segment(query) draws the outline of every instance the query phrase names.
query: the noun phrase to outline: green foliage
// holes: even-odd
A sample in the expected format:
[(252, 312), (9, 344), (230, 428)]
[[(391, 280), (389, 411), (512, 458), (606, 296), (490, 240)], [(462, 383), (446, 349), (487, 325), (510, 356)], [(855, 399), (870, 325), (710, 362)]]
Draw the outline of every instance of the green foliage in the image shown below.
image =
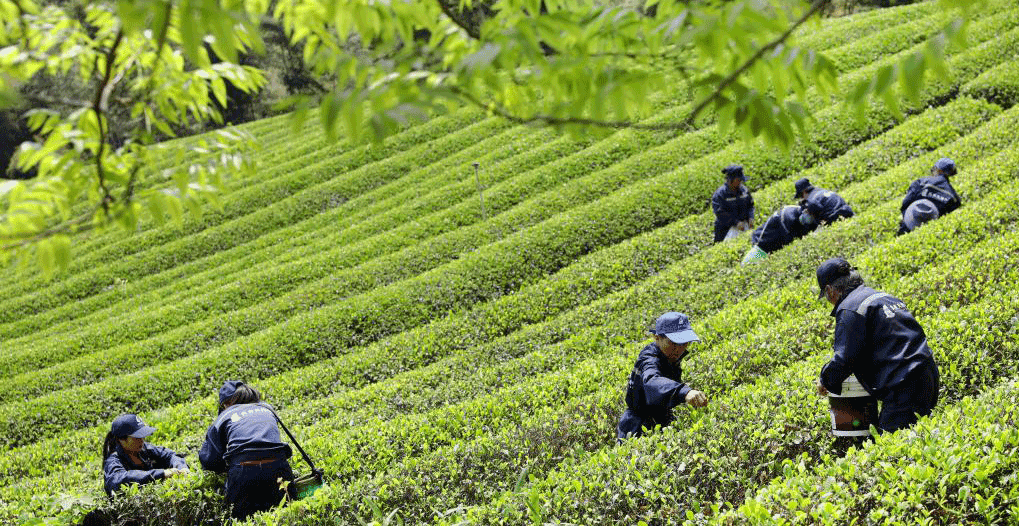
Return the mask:
[[(593, 126), (686, 129), (703, 117), (718, 121), (720, 132), (760, 138), (788, 150), (804, 134), (813, 115), (807, 92), (838, 93), (836, 64), (815, 48), (799, 44), (791, 35), (827, 3), (737, 1), (723, 4), (658, 1), (653, 17), (629, 8), (584, 3), (507, 0), (471, 13), (482, 17), (469, 23), (440, 2), (340, 3), (290, 0), (273, 3), (271, 15), (320, 74), (334, 78), (339, 89), (323, 98), (318, 114), (327, 136), (380, 140), (427, 116), (469, 104), (513, 121), (549, 124), (575, 130)], [(5, 19), (0, 90), (7, 101), (36, 74), (78, 75), (95, 93), (67, 116), (48, 111), (28, 112), (39, 142), (26, 144), (17, 158), (20, 169), (37, 168), (38, 180), (6, 189), (8, 209), (0, 236), (7, 259), (34, 244), (37, 264), (48, 274), (69, 267), (69, 233), (116, 224), (133, 231), (141, 218), (159, 224), (201, 212), (206, 201), (215, 205), (226, 174), (254, 173), (241, 136), (233, 132), (201, 148), (212, 161), (178, 169), (144, 191), (137, 191), (138, 180), (161, 175), (147, 173), (154, 153), (148, 147), (157, 131), (165, 135), (189, 120), (219, 120), (218, 106), (226, 104), (226, 82), (250, 94), (265, 84), (260, 71), (239, 65), (239, 54), (264, 51), (256, 23), (271, 7), (265, 1), (222, 3), (210, 0), (173, 4), (149, 0), (88, 7), (79, 12), (24, 1), (4, 0)], [(894, 88), (900, 84), (911, 100), (918, 101), (926, 70), (943, 71), (947, 45), (961, 43), (970, 1), (943, 2), (947, 12), (929, 44), (888, 65), (850, 92), (847, 101), (862, 119), (871, 97), (883, 99), (892, 115), (903, 117)], [(640, 123), (654, 111), (654, 93), (665, 93), (680, 85), (688, 86), (694, 102), (672, 122)], [(114, 141), (110, 134), (110, 103), (128, 107), (127, 139)], [(309, 101), (295, 100), (296, 116), (305, 116)], [(213, 65), (210, 53), (223, 60)]]
[[(193, 3), (177, 8), (168, 3), (119, 3), (115, 5), (88, 5), (75, 14), (60, 6), (5, 0), (0, 9), (15, 16), (5, 16), (0, 39), (0, 88), (9, 106), (19, 86), (37, 75), (76, 75), (82, 83), (92, 86), (91, 100), (78, 102), (67, 116), (48, 110), (27, 111), (26, 116), (37, 141), (23, 143), (16, 157), (16, 168), (37, 171), (36, 179), (6, 185), (3, 196), (5, 211), (0, 226), (0, 241), (4, 262), (34, 244), (38, 266), (48, 274), (67, 267), (70, 261), (69, 234), (85, 229), (117, 225), (131, 231), (143, 216), (162, 224), (168, 216), (179, 223), (185, 210), (198, 214), (206, 202), (214, 205), (225, 174), (253, 172), (248, 156), (242, 154), (250, 137), (234, 130), (219, 131), (195, 145), (196, 150), (214, 154), (202, 161), (180, 167), (177, 171), (153, 176), (165, 178), (158, 188), (139, 188), (139, 181), (159, 152), (150, 147), (156, 131), (172, 136), (172, 127), (189, 121), (219, 119), (215, 104), (225, 104), (225, 81), (246, 92), (256, 91), (263, 81), (260, 71), (237, 65), (237, 51), (259, 46), (260, 40), (248, 12), (210, 1)], [(111, 132), (110, 105), (126, 106), (131, 120), (126, 138), (114, 138)], [(210, 48), (230, 61), (212, 65), (202, 41), (207, 37)], [(81, 199), (91, 204), (85, 211), (75, 209)]]
[(1019, 440), (1014, 424), (1017, 387), (1014, 378), (995, 385), (978, 397), (964, 399), (955, 406), (920, 422), (914, 429), (880, 437), (866, 447), (850, 450), (846, 456), (815, 465), (800, 458), (785, 460), (782, 476), (721, 520), (760, 524), (834, 524), (852, 521), (903, 524), (925, 523), (1008, 522), (1015, 512), (1019, 499), (1014, 482), (1017, 476), (1016, 456)]
[[(1001, 377), (1017, 377), (1018, 306), (1011, 300), (1019, 211), (1007, 185), (1019, 165), (1015, 134), (1019, 113), (958, 92), (1014, 55), (1019, 39), (1015, 4), (1000, 0), (969, 23), (971, 47), (947, 55), (948, 79), (925, 84), (916, 103), (899, 97), (904, 123), (876, 104), (859, 123), (820, 91), (805, 93), (816, 120), (812, 133), (785, 153), (765, 146), (733, 143), (706, 114), (691, 134), (625, 130), (599, 139), (572, 140), (466, 111), (406, 128), (380, 145), (328, 144), (315, 123), (293, 131), (280, 119), (241, 129), (263, 138), (264, 180), (226, 192), (220, 209), (166, 228), (144, 223), (132, 238), (105, 231), (84, 243), (62, 282), (34, 278), (0, 287), (6, 353), (0, 363), (0, 434), (7, 447), (0, 459), (0, 522), (69, 523), (93, 507), (116, 510), (121, 522), (220, 524), (223, 514), (216, 476), (181, 477), (136, 489), (108, 505), (100, 494), (97, 449), (112, 414), (134, 409), (158, 429), (152, 440), (193, 457), (215, 412), (215, 389), (226, 377), (250, 380), (276, 406), (329, 477), (315, 497), (252, 518), (250, 524), (556, 523), (861, 522), (972, 522), (981, 516), (1003, 520), (1015, 506), (1011, 456), (1016, 444), (927, 429), (961, 410), (977, 434), (991, 418), (959, 400), (999, 387)], [(825, 401), (809, 389), (830, 351), (831, 322), (814, 289), (813, 266), (834, 254), (850, 257), (872, 285), (903, 298), (927, 331), (945, 386), (938, 412), (916, 429), (849, 452), (830, 437)], [(706, 196), (721, 183), (718, 168), (731, 161), (747, 165), (760, 217), (790, 201), (792, 181), (803, 176), (848, 198), (858, 215), (807, 235), (750, 268), (738, 266), (747, 238), (711, 245)], [(625, 379), (648, 322), (666, 308), (686, 311), (703, 338), (686, 364), (686, 379), (711, 398), (706, 410), (679, 408), (677, 425), (616, 447), (613, 434)], [(937, 4), (921, 4), (831, 23), (803, 39), (826, 47), (843, 84), (867, 79), (925, 46), (918, 34), (938, 31)], [(903, 190), (942, 155), (956, 159), (962, 208), (905, 236), (893, 236)], [(651, 123), (666, 122), (695, 107), (682, 85), (658, 94)], [(153, 174), (207, 158), (194, 150), (178, 157), (172, 148), (190, 148), (196, 138), (166, 144), (153, 159)], [(481, 159), (486, 212), (482, 213), (471, 163)], [(987, 470), (975, 461), (983, 454), (1002, 469)], [(953, 465), (966, 467), (950, 480), (940, 472)], [(844, 493), (851, 510), (825, 500)], [(158, 181), (139, 179), (139, 189), (159, 189)]]
[(982, 98), (1006, 107), (1011, 107), (1019, 101), (1019, 62), (1012, 60), (1004, 62), (993, 68), (986, 71), (963, 86), (962, 92), (968, 96)]

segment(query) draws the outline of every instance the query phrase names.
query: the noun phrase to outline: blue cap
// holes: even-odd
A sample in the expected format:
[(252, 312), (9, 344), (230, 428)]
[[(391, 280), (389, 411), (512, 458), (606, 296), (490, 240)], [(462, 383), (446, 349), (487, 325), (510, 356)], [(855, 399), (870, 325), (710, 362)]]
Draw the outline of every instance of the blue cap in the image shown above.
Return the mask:
[(813, 189), (813, 187), (807, 178), (802, 178), (798, 180), (794, 183), (795, 190), (795, 194), (794, 198), (799, 198), (804, 190), (809, 190)]
[(820, 291), (818, 297), (820, 298), (824, 296), (825, 287), (841, 277), (850, 275), (853, 267), (843, 258), (832, 258), (825, 261), (817, 268), (816, 273), (817, 280)]
[(747, 179), (743, 171), (743, 166), (738, 164), (731, 164), (722, 169), (722, 173), (725, 174), (727, 179), (739, 178), (745, 181)]
[(934, 169), (941, 173), (945, 175), (954, 175), (957, 173), (955, 164), (953, 160), (949, 158), (940, 158), (934, 165)]
[(238, 387), (245, 384), (241, 381), (233, 380), (225, 381), (219, 392), (219, 401), (220, 405), (235, 394)]
[(701, 341), (692, 328), (691, 323), (686, 315), (678, 312), (667, 312), (656, 320), (655, 327), (651, 332), (656, 335), (664, 336), (673, 342), (679, 344), (688, 343), (692, 341)]
[(155, 432), (155, 428), (148, 426), (135, 414), (122, 414), (113, 421), (111, 427), (111, 432), (114, 436), (121, 437), (128, 437), (143, 438), (148, 436)]

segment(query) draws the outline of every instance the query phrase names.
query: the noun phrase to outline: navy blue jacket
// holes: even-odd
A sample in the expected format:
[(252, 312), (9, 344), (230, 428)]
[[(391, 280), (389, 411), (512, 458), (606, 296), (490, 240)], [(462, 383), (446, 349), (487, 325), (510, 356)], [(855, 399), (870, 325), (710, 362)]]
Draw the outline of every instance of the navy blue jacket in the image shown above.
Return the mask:
[(754, 215), (754, 203), (752, 195), (745, 185), (741, 184), (737, 192), (732, 192), (725, 183), (717, 189), (712, 196), (711, 201), (712, 209), (716, 217), (716, 225), (723, 226), (726, 230), (740, 221), (751, 221)]
[(182, 456), (167, 448), (146, 443), (139, 453), (143, 464), (135, 464), (130, 457), (118, 443), (115, 452), (111, 453), (104, 461), (103, 465), (104, 473), (104, 488), (109, 496), (120, 490), (121, 486), (125, 484), (143, 484), (163, 479), (165, 475), (164, 470), (169, 468), (188, 469), (187, 463)]
[(794, 240), (805, 235), (814, 229), (816, 225), (806, 226), (800, 223), (801, 207), (788, 204), (771, 216), (751, 233), (751, 244), (756, 245), (762, 250), (769, 253), (779, 249), (790, 243)]
[(807, 195), (805, 206), (814, 214), (816, 214), (815, 219), (819, 222), (830, 223), (842, 218), (850, 218), (854, 216), (854, 212), (846, 201), (835, 192), (821, 188), (816, 188)]
[(921, 199), (928, 199), (937, 207), (940, 217), (959, 208), (962, 200), (945, 175), (933, 175), (918, 179), (912, 182), (907, 191), (899, 211), (904, 212), (914, 202)]
[(670, 409), (684, 402), (687, 393), (692, 389), (682, 382), (681, 358), (674, 363), (670, 361), (655, 343), (649, 343), (639, 354), (629, 378), (626, 395), (626, 404), (628, 409), (641, 418), (644, 427), (652, 427), (657, 424), (664, 426), (669, 424), (674, 418)]
[(888, 294), (878, 292), (869, 287), (860, 286), (846, 294), (830, 314), (836, 318), (832, 360), (823, 367), (820, 376), (821, 383), (829, 392), (841, 394), (842, 383), (850, 374), (854, 374), (866, 390), (878, 399), (887, 400), (890, 395), (912, 370), (927, 363), (934, 365), (933, 357), (923, 330), (902, 301)]
[(199, 451), (199, 459), (203, 468), (210, 471), (221, 473), (227, 471), (229, 467), (243, 461), (272, 458), (287, 459), (293, 455), (289, 445), (282, 442), (277, 422), (269, 406), (265, 404), (238, 404), (229, 407), (221, 412), (213, 424), (208, 428), (205, 441)]

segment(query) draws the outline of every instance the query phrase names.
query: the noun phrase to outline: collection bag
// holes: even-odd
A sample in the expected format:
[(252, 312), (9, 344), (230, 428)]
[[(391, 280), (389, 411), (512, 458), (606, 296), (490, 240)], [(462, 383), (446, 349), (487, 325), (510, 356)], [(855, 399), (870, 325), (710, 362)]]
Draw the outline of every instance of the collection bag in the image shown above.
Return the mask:
[(275, 411), (269, 408), (275, 418), (279, 424), (299, 451), (311, 470), (308, 474), (298, 476), (292, 481), (288, 490), (288, 494), (291, 500), (300, 500), (311, 496), (319, 489), (324, 486), (324, 473), (322, 469), (316, 468), (309, 455), (307, 454), (293, 435), (275, 412)]

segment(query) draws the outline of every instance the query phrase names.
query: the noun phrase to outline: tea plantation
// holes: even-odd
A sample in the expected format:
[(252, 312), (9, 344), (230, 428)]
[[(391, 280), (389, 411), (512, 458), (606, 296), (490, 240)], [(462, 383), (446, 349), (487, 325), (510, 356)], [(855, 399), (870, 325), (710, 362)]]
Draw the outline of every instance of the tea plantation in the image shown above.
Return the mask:
[[(187, 454), (193, 475), (132, 489), (113, 508), (153, 524), (218, 523), (222, 478), (201, 472), (196, 453), (216, 412), (216, 389), (229, 378), (256, 385), (327, 475), (327, 486), (308, 499), (250, 518), (250, 524), (906, 524), (1019, 523), (1019, 304), (1014, 293), (1019, 277), (1019, 206), (1014, 185), (1019, 172), (1019, 3), (993, 0), (971, 21), (968, 47), (951, 51), (948, 79), (926, 83), (918, 100), (902, 97), (903, 121), (876, 104), (859, 120), (820, 95), (810, 95), (817, 117), (809, 136), (787, 152), (733, 139), (704, 118), (688, 133), (625, 130), (581, 139), (510, 123), (468, 108), (406, 129), (379, 146), (328, 142), (314, 119), (297, 130), (283, 117), (243, 125), (257, 140), (258, 177), (232, 183), (219, 207), (178, 225), (145, 225), (131, 237), (113, 231), (80, 238), (68, 272), (48, 280), (31, 268), (10, 268), (0, 288), (0, 524), (67, 524), (108, 503), (102, 489), (100, 446), (114, 416), (135, 411), (158, 430), (149, 441)], [(849, 258), (873, 286), (903, 299), (926, 330), (941, 372), (941, 399), (935, 413), (913, 428), (851, 447), (832, 436), (826, 399), (813, 393), (813, 380), (831, 354), (831, 306), (817, 298), (814, 269), (833, 255)], [(796, 178), (839, 191), (857, 216), (820, 229), (751, 266), (740, 266), (749, 236), (713, 245), (708, 200), (728, 163), (744, 164), (756, 200), (757, 224), (791, 199)], [(702, 340), (684, 362), (684, 379), (709, 397), (707, 408), (678, 407), (674, 426), (618, 446), (614, 441), (627, 375), (654, 319), (667, 309), (686, 312)], [(841, 86), (850, 86), (921, 46), (943, 19), (936, 3), (926, 2), (832, 19), (804, 29), (799, 42), (824, 51), (838, 66)], [(942, 156), (960, 166), (953, 183), (964, 199), (962, 208), (907, 235), (895, 236), (904, 189)], [(691, 106), (686, 88), (658, 95), (656, 121), (676, 120)], [(309, 471), (295, 454), (295, 472)]]

